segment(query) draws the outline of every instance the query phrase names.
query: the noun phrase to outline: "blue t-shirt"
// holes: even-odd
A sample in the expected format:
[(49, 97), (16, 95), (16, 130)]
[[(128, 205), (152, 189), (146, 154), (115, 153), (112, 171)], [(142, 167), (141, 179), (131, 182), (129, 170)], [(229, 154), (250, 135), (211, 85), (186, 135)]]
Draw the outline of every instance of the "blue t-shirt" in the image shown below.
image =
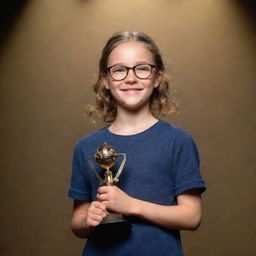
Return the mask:
[[(128, 135), (126, 136), (114, 134), (109, 131), (108, 126), (81, 139), (76, 145), (74, 153), (71, 185), (68, 194), (72, 199), (91, 201), (97, 200), (96, 196), (99, 185), (99, 182), (89, 163), (88, 158), (94, 156), (98, 147), (105, 143), (112, 146), (117, 153), (125, 153), (127, 159), (125, 165), (118, 182), (116, 185), (132, 197), (146, 201), (162, 205), (176, 205), (178, 195), (190, 189), (197, 188), (203, 193), (205, 189), (205, 184), (199, 172), (199, 155), (197, 147), (190, 134), (161, 120), (151, 127), (144, 131), (134, 135)], [(106, 246), (98, 246), (95, 242), (98, 238), (94, 236), (88, 238), (83, 255), (89, 256), (91, 255), (96, 256), (100, 255), (109, 256), (148, 255), (149, 256), (179, 256), (183, 255), (180, 241), (180, 235), (178, 230), (172, 230), (159, 227), (153, 224), (135, 217), (128, 218), (131, 225), (131, 231), (130, 235), (119, 241), (114, 243), (110, 243)], [(115, 175), (122, 160), (120, 156), (111, 170)], [(103, 177), (103, 169), (95, 165), (97, 172)]]

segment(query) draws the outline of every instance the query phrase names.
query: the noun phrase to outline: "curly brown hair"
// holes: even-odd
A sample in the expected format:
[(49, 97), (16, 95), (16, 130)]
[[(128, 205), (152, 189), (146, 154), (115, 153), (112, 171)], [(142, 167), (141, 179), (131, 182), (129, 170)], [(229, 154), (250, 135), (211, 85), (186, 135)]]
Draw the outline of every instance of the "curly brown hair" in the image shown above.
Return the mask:
[(153, 40), (149, 36), (142, 32), (130, 31), (122, 31), (114, 34), (107, 42), (103, 49), (99, 64), (99, 74), (97, 82), (94, 84), (93, 88), (96, 94), (96, 101), (95, 106), (90, 106), (88, 113), (90, 118), (94, 112), (99, 115), (105, 123), (112, 123), (116, 118), (117, 112), (116, 103), (114, 99), (109, 90), (106, 89), (103, 83), (103, 79), (107, 72), (107, 68), (108, 58), (113, 49), (120, 44), (125, 42), (132, 41), (140, 42), (147, 46), (149, 50), (152, 54), (154, 59), (157, 70), (162, 72), (162, 77), (161, 82), (157, 88), (155, 88), (150, 98), (150, 110), (153, 115), (157, 118), (164, 115), (169, 115), (177, 112), (177, 105), (174, 99), (169, 92), (169, 81), (167, 77), (161, 55), (159, 49)]

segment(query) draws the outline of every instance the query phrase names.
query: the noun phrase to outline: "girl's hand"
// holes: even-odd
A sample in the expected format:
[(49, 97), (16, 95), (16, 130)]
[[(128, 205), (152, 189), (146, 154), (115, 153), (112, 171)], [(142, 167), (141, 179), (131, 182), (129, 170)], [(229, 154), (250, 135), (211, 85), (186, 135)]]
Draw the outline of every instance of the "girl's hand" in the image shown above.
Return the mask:
[(98, 197), (99, 202), (103, 203), (106, 207), (107, 209), (117, 213), (119, 213), (123, 215), (129, 215), (132, 204), (132, 202), (133, 198), (129, 196), (119, 188), (116, 186), (101, 186), (98, 190), (97, 199)]
[(102, 203), (97, 201), (95, 201), (91, 203), (87, 211), (86, 217), (85, 220), (85, 224), (86, 228), (90, 228), (98, 226), (106, 216), (107, 214), (106, 206)]

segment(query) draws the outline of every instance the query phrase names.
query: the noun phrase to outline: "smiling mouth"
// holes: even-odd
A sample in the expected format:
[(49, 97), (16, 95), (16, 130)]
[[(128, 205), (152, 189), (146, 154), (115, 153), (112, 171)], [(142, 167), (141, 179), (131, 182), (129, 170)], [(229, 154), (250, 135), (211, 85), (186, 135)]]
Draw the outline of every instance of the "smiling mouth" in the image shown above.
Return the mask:
[(144, 90), (140, 88), (128, 88), (126, 89), (121, 89), (122, 92), (126, 95), (136, 95), (140, 93), (140, 91)]
[(141, 88), (129, 88), (125, 89), (121, 89), (121, 91), (129, 92), (130, 91), (140, 91), (144, 89)]

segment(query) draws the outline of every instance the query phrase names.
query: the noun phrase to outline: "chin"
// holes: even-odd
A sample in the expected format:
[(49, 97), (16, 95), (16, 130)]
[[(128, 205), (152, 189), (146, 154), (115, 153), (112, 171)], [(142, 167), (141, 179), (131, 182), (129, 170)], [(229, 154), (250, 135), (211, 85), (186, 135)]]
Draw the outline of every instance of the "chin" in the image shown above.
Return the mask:
[(127, 102), (123, 104), (121, 104), (121, 107), (130, 111), (134, 111), (142, 109), (144, 107), (146, 107), (144, 106), (149, 104), (146, 102)]

